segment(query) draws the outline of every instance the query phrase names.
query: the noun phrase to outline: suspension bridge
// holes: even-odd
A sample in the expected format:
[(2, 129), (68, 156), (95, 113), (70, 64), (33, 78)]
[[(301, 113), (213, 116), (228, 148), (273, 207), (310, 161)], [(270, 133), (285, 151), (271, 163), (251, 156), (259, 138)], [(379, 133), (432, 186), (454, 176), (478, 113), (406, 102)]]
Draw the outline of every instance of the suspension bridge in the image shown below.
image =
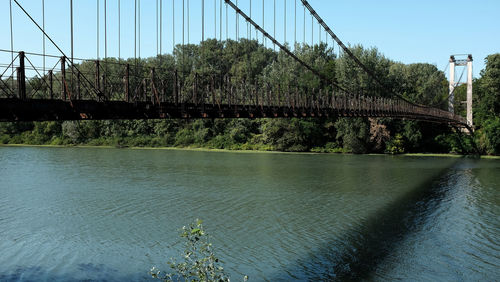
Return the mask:
[[(10, 49), (1, 49), (0, 76), (0, 121), (31, 121), (104, 119), (231, 118), (387, 117), (445, 123), (455, 127), (471, 129), (464, 118), (451, 112), (412, 102), (385, 86), (369, 68), (363, 64), (339, 38), (306, 0), (247, 1), (229, 0), (190, 0), (156, 0), (156, 13), (146, 17), (156, 17), (156, 51), (161, 64), (152, 66), (141, 59), (141, 46), (155, 44), (149, 40), (146, 44), (141, 39), (141, 1), (133, 0), (134, 57), (125, 59), (121, 55), (121, 48), (126, 44), (121, 39), (123, 21), (121, 17), (122, 9), (120, 0), (96, 0), (96, 57), (88, 59), (74, 57), (74, 26), (73, 1), (70, 0), (70, 22), (65, 24), (70, 27), (70, 49), (65, 51), (45, 27), (45, 19), (62, 11), (51, 11), (46, 15), (44, 0), (42, 0), (42, 19), (29, 10), (18, 0), (3, 1), (1, 9), (10, 13)], [(242, 75), (234, 75), (228, 70), (199, 70), (190, 62), (189, 46), (193, 29), (190, 25), (194, 7), (198, 21), (201, 17), (201, 26), (196, 28), (200, 44), (212, 40), (217, 47), (224, 48), (230, 40), (250, 42), (256, 41), (266, 47), (271, 46), (292, 59), (299, 68), (321, 82), (316, 86), (303, 85), (295, 81), (270, 84), (263, 79)], [(376, 96), (351, 91), (325, 75), (317, 66), (306, 61), (296, 52), (297, 46), (307, 44), (326, 44), (339, 54), (347, 56), (379, 86), (382, 95)], [(33, 52), (25, 48), (14, 48), (13, 42), (17, 35), (13, 21), (13, 9), (39, 31), (43, 44), (42, 52)], [(165, 36), (171, 36), (172, 52), (180, 52), (174, 63), (166, 68), (162, 63)], [(112, 41), (119, 54), (114, 58), (108, 57), (108, 36), (112, 29), (118, 32)], [(276, 12), (279, 8), (283, 31), (277, 33)], [(108, 18), (113, 4), (116, 23), (110, 24)], [(56, 49), (56, 54), (46, 53), (46, 44)], [(293, 48), (288, 45), (287, 34), (293, 34)], [(302, 42), (298, 40), (297, 27), (302, 25)], [(168, 31), (163, 27), (168, 20), (173, 28)], [(104, 44), (104, 57), (100, 52)], [(125, 22), (133, 22), (130, 16)]]

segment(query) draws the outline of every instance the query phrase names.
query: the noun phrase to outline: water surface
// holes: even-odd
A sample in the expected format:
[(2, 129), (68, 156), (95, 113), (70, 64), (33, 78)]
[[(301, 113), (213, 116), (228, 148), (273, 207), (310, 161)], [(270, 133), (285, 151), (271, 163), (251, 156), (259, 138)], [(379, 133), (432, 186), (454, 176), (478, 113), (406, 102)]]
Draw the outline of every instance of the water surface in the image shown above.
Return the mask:
[(168, 270), (165, 262), (171, 257), (179, 258), (183, 247), (178, 229), (197, 218), (203, 219), (205, 228), (213, 237), (216, 252), (235, 282), (246, 274), (254, 281), (271, 281), (345, 279), (390, 280), (494, 280), (500, 278), (499, 205), (500, 162), (496, 160), (475, 160), (451, 158), (202, 152), (188, 151), (81, 148), (52, 148), (0, 147), (0, 281), (41, 280), (49, 281), (96, 280), (115, 281), (148, 279), (147, 271), (153, 266)]

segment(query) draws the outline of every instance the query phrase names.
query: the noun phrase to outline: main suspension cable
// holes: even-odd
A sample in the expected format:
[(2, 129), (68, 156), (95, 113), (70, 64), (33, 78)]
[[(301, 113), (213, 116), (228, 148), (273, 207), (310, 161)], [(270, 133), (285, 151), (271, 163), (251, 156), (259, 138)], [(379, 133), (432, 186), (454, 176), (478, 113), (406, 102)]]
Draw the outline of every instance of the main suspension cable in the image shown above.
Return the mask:
[(349, 92), (335, 82), (329, 79), (318, 71), (309, 65), (299, 58), (287, 48), (287, 47), (280, 43), (273, 37), (261, 27), (252, 19), (247, 16), (243, 11), (230, 0), (225, 0), (226, 4), (230, 6), (240, 15), (248, 22), (249, 22), (266, 37), (270, 39), (272, 43), (278, 46), (284, 52), (291, 57), (301, 65), (310, 71), (321, 79), (327, 82), (341, 90), (347, 93)]
[(461, 74), (458, 80), (453, 87), (453, 90), (443, 99), (442, 100), (431, 105), (428, 107), (435, 107), (440, 105), (444, 102), (448, 100), (451, 96), (455, 94), (456, 89), (457, 89), (464, 74), (466, 68), (464, 67), (462, 70)]
[(399, 94), (394, 92), (393, 90), (388, 87), (367, 67), (352, 53), (350, 49), (345, 46), (345, 45), (336, 35), (322, 19), (316, 12), (308, 2), (307, 0), (301, 0), (305, 8), (307, 8), (311, 14), (312, 17), (314, 17), (330, 36), (336, 41), (340, 48), (352, 58), (356, 63), (359, 66), (375, 81), (385, 90), (389, 93), (410, 104), (416, 106), (424, 107), (428, 108), (428, 106), (422, 105), (417, 104), (413, 102)]

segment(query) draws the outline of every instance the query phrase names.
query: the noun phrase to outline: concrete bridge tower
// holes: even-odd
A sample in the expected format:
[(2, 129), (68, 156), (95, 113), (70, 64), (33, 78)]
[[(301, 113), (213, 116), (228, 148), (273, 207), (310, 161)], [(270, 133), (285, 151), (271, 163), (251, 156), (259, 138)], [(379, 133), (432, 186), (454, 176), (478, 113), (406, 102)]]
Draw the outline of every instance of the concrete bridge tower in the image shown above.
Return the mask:
[(467, 68), (467, 88), (466, 111), (466, 117), (468, 125), (472, 128), (473, 126), (473, 114), (472, 107), (473, 103), (472, 90), (472, 65), (473, 59), (471, 54), (469, 54), (466, 59), (461, 59), (457, 60), (454, 55), (450, 56), (449, 76), (449, 97), (448, 101), (449, 111), (454, 113), (454, 104), (455, 100), (454, 93), (455, 89), (460, 83), (461, 81), (455, 82), (455, 70), (457, 66), (462, 66)]

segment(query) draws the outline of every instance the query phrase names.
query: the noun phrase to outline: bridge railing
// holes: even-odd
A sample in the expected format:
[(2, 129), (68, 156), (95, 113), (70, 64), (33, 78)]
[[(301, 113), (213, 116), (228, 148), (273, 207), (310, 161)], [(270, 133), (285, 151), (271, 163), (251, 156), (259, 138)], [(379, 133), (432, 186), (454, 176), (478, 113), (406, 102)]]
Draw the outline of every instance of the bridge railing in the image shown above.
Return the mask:
[(41, 60), (42, 55), (31, 53), (19, 52), (8, 65), (2, 65), (0, 72), (0, 97), (5, 98), (14, 98), (23, 100), (32, 99), (58, 99), (65, 100), (88, 99), (95, 99), (96, 93), (89, 84), (82, 72), (76, 69), (70, 64), (68, 58), (62, 57), (48, 56), (52, 59), (49, 67), (41, 67), (33, 63)]
[(180, 71), (174, 68), (157, 68), (141, 63), (111, 59), (103, 60), (78, 60), (74, 65), (65, 57), (52, 58), (53, 67), (41, 69), (33, 63), (38, 54), (19, 52), (10, 64), (0, 66), (0, 97), (24, 100), (35, 99), (47, 99), (69, 101), (81, 100), (112, 101), (121, 101), (130, 103), (145, 102), (158, 106), (167, 103), (184, 109), (190, 107), (204, 111), (206, 106), (217, 107), (234, 107), (235, 111), (247, 111), (268, 108), (291, 111), (303, 116), (319, 115), (333, 113), (342, 116), (379, 116), (441, 120), (465, 124), (464, 118), (444, 110), (411, 104), (406, 101), (347, 93), (337, 89), (326, 88), (322, 89), (309, 88), (291, 83), (284, 86), (280, 83), (270, 85), (264, 80), (245, 81), (229, 75)]

